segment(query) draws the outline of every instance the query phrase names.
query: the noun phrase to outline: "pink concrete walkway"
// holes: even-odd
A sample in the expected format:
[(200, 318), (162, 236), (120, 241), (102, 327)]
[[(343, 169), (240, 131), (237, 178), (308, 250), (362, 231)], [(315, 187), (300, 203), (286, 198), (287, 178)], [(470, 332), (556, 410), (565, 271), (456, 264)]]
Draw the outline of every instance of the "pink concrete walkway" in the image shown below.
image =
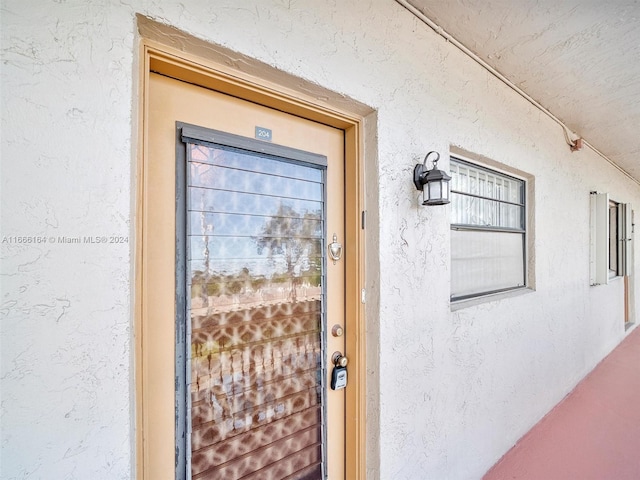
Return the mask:
[(640, 329), (636, 329), (577, 386), (571, 393), (534, 427), (484, 476), (484, 480), (640, 480)]

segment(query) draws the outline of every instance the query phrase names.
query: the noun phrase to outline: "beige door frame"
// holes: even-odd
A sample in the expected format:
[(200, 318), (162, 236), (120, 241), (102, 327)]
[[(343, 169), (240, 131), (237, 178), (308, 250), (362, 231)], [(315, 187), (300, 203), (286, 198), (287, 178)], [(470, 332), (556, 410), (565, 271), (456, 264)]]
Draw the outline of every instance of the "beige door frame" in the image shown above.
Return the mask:
[[(155, 72), (210, 89), (344, 130), (345, 134), (345, 236), (344, 245), (346, 310), (345, 315), (346, 344), (345, 351), (349, 358), (349, 382), (346, 392), (345, 428), (346, 432), (346, 479), (364, 479), (366, 474), (366, 376), (364, 307), (361, 302), (361, 293), (364, 287), (364, 236), (362, 226), (363, 198), (363, 173), (361, 153), (362, 117), (324, 105), (302, 94), (256, 78), (204, 58), (176, 50), (148, 39), (142, 39), (140, 52), (139, 113), (136, 213), (135, 306), (136, 422), (136, 463), (138, 479), (148, 479), (148, 450), (144, 439), (148, 420), (147, 404), (153, 388), (149, 383), (147, 371), (155, 367), (145, 360), (149, 346), (145, 342), (145, 334), (151, 323), (147, 310), (148, 275), (147, 270), (149, 252), (144, 248), (150, 232), (145, 222), (146, 189), (148, 166), (147, 130), (149, 72)], [(174, 438), (175, 432), (166, 432)]]

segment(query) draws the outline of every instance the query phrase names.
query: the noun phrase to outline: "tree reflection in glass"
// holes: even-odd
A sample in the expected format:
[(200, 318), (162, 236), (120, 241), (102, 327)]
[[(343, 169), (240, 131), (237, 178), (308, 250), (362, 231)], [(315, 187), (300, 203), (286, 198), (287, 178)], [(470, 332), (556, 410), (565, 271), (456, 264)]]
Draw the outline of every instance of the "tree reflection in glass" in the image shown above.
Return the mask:
[(254, 472), (262, 478), (316, 478), (321, 470), (322, 450), (321, 342), (323, 255), (323, 172), (317, 168), (232, 149), (190, 145), (188, 191), (188, 257), (190, 293), (191, 375), (191, 465), (194, 478), (239, 478)]

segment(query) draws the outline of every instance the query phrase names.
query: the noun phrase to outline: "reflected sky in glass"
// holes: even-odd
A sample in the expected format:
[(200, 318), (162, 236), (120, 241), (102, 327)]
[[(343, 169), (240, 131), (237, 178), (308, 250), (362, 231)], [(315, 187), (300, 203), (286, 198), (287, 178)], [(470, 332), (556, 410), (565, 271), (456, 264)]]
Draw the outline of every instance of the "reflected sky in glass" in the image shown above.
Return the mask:
[[(323, 173), (321, 169), (280, 160), (244, 151), (190, 144), (188, 170), (188, 255), (191, 277), (198, 275), (204, 278), (215, 276), (251, 275), (271, 280), (275, 276), (307, 277), (319, 275), (322, 264), (323, 238)], [(224, 281), (219, 277), (214, 281)]]

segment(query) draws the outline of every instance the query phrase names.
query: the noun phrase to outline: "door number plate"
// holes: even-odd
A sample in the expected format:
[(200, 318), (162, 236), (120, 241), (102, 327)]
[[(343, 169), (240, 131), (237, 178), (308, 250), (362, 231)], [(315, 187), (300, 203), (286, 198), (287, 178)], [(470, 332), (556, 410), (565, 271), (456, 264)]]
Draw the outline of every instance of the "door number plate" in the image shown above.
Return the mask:
[(271, 142), (272, 140), (272, 131), (273, 130), (262, 127), (256, 126), (255, 129), (255, 138), (257, 139)]

